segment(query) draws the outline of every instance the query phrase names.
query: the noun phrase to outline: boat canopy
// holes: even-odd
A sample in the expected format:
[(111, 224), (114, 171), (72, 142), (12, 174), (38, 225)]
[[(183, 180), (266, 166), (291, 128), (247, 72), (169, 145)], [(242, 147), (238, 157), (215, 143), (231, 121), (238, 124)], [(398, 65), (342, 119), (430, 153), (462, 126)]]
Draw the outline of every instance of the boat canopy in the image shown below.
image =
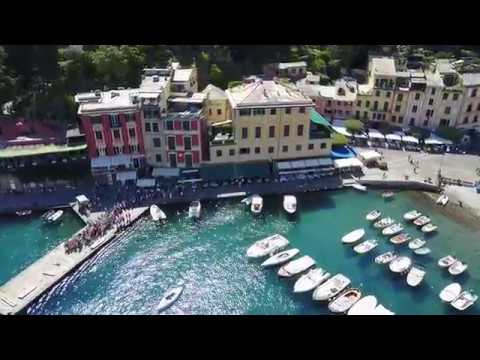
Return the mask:
[(361, 167), (364, 165), (363, 164), (359, 159), (355, 158), (347, 158), (343, 159), (338, 159), (334, 160), (335, 169), (336, 168), (342, 168), (357, 167)]
[(154, 168), (152, 171), (152, 176), (155, 177), (178, 177), (180, 172), (180, 169), (176, 168)]

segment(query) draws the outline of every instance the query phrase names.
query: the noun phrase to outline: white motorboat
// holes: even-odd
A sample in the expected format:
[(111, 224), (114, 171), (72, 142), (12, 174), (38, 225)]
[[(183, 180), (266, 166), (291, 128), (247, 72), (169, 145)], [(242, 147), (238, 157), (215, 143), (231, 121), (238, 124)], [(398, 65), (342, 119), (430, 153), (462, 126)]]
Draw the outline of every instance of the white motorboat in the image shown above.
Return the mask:
[(374, 210), (372, 211), (366, 215), (366, 220), (370, 221), (374, 221), (378, 219), (381, 215), (381, 212), (377, 210)]
[(290, 214), (294, 214), (296, 212), (297, 208), (297, 200), (295, 196), (293, 195), (285, 195), (283, 199), (283, 206), (285, 211)]
[(260, 214), (263, 208), (263, 198), (259, 195), (253, 195), (251, 199), (251, 212), (255, 214)]
[(418, 266), (412, 266), (407, 276), (407, 284), (412, 287), (415, 287), (419, 285), (423, 280), (426, 274), (426, 272), (424, 269), (417, 265)]
[(55, 210), (50, 210), (48, 211), (41, 216), (41, 219), (46, 222), (47, 222), (47, 219), (51, 217), (55, 212)]
[(278, 274), (281, 277), (291, 277), (296, 275), (310, 268), (315, 265), (316, 261), (312, 258), (307, 255), (295, 260), (291, 261), (279, 269)]
[(412, 221), (422, 216), (422, 214), (416, 210), (413, 210), (408, 212), (403, 215), (403, 218), (408, 221)]
[(463, 273), (468, 267), (468, 265), (458, 260), (452, 264), (448, 269), (448, 272), (452, 275), (459, 275)]
[(449, 199), (447, 195), (445, 194), (443, 194), (437, 199), (436, 204), (438, 204), (444, 206), (448, 203)]
[(426, 241), (419, 238), (413, 239), (415, 240), (410, 241), (408, 245), (409, 249), (414, 250), (418, 249), (425, 245), (426, 243)]
[(361, 296), (361, 291), (357, 289), (348, 289), (341, 294), (333, 300), (328, 304), (328, 308), (331, 312), (336, 313), (343, 313), (348, 311), (356, 302), (360, 300)]
[(397, 234), (404, 230), (404, 228), (402, 224), (398, 223), (396, 223), (382, 230), (382, 234), (388, 236), (396, 235)]
[(32, 214), (32, 210), (28, 209), (24, 209), (26, 210), (20, 210), (15, 212), (17, 216), (23, 217), (21, 216), (27, 216)]
[(63, 210), (57, 210), (50, 216), (46, 218), (46, 222), (50, 223), (54, 223), (59, 221), (64, 213)]
[(258, 241), (253, 244), (247, 251), (247, 257), (252, 258), (258, 258), (263, 257), (276, 252), (283, 249), (288, 246), (289, 242), (286, 238), (278, 234), (273, 235), (268, 237), (264, 239)]
[(458, 297), (462, 291), (462, 286), (458, 283), (452, 283), (448, 285), (440, 292), (439, 296), (440, 298), (443, 302), (445, 302), (450, 303)]
[(444, 257), (443, 256), (440, 260), (439, 258), (438, 264), (440, 267), (445, 268), (449, 267), (457, 261), (457, 259), (451, 255), (448, 255)]
[(164, 220), (166, 219), (166, 215), (165, 214), (157, 205), (153, 204), (150, 208), (150, 212), (151, 216), (154, 221)]
[(377, 305), (377, 301), (376, 297), (372, 295), (369, 295), (362, 298), (355, 303), (348, 311), (347, 315), (370, 315), (374, 312)]
[(405, 233), (401, 233), (397, 235), (390, 238), (390, 242), (397, 245), (402, 244), (411, 240), (411, 236)]
[(430, 233), (437, 230), (438, 226), (431, 224), (433, 223), (429, 223), (423, 226), (422, 225), (421, 231), (425, 233)]
[(390, 226), (395, 223), (394, 219), (393, 219), (389, 217), (385, 217), (387, 218), (383, 218), (375, 223), (374, 222), (374, 227), (378, 229), (382, 229), (386, 227)]
[(157, 312), (160, 312), (170, 307), (179, 297), (183, 291), (184, 290), (184, 286), (180, 286), (171, 289), (167, 291), (159, 303), (156, 308)]
[(388, 251), (388, 252), (378, 255), (375, 259), (375, 263), (378, 264), (386, 264), (390, 262), (398, 256), (392, 251)]
[(413, 221), (414, 224), (421, 227), (427, 224), (431, 221), (427, 216), (423, 215)]
[(367, 253), (373, 249), (378, 246), (378, 244), (377, 240), (373, 239), (369, 239), (371, 240), (367, 240), (355, 246), (354, 247), (353, 249), (356, 253), (361, 254)]
[(382, 193), (382, 197), (385, 199), (392, 199), (395, 195), (395, 193), (391, 191), (387, 191)]
[(201, 211), (201, 205), (200, 201), (192, 201), (189, 207), (189, 217), (198, 218), (200, 217)]
[(410, 269), (410, 268), (412, 264), (412, 260), (409, 258), (405, 256), (398, 256), (389, 263), (389, 268), (392, 272), (397, 273), (403, 273)]
[(342, 237), (342, 243), (347, 244), (352, 244), (356, 242), (362, 238), (365, 234), (365, 230), (363, 229), (357, 229), (349, 233)]
[(416, 255), (427, 255), (431, 253), (431, 249), (427, 247), (422, 247), (413, 251)]
[(269, 267), (273, 266), (280, 265), (288, 261), (298, 254), (300, 250), (295, 248), (293, 249), (289, 249), (278, 253), (270, 257), (261, 264), (262, 267)]
[(365, 192), (367, 191), (367, 187), (363, 185), (356, 183), (354, 183), (350, 186), (352, 187), (356, 190), (358, 191)]
[(383, 315), (381, 316), (390, 315), (395, 315), (395, 313), (391, 311), (386, 308), (381, 304), (379, 304), (370, 315)]
[(251, 201), (252, 201), (251, 197), (247, 197), (243, 199), (242, 198), (241, 203), (248, 205), (246, 206), (249, 206), (251, 205)]
[(313, 290), (322, 283), (329, 278), (330, 278), (331, 274), (321, 268), (315, 268), (303, 275), (295, 282), (294, 289), (294, 293), (300, 293), (307, 292)]
[(461, 311), (465, 310), (471, 306), (477, 301), (478, 297), (478, 296), (469, 291), (464, 291), (455, 299), (451, 302), (452, 307), (456, 309)]
[(327, 300), (331, 299), (342, 291), (351, 284), (351, 280), (344, 275), (339, 273), (332, 277), (324, 283), (317, 287), (313, 294), (313, 299), (318, 301)]

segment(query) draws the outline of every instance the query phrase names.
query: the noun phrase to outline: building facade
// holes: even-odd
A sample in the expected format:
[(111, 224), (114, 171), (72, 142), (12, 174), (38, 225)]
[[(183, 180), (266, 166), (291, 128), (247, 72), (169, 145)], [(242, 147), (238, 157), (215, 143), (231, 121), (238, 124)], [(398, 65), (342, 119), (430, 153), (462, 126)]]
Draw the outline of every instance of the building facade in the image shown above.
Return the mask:
[(229, 105), (227, 96), (224, 90), (210, 84), (201, 92), (205, 95), (205, 111), (207, 119), (209, 124), (214, 123), (222, 122), (226, 120), (231, 117), (229, 109)]

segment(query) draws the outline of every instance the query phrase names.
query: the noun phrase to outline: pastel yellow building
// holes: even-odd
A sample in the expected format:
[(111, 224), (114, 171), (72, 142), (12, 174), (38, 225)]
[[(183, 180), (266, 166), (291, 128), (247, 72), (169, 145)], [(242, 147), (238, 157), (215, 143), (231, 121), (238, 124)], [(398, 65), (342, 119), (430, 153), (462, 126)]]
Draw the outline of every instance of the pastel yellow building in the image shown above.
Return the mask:
[(206, 96), (205, 103), (205, 107), (204, 107), (207, 118), (209, 124), (214, 123), (225, 121), (229, 117), (228, 108), (228, 98), (225, 91), (211, 84), (210, 84), (202, 91)]

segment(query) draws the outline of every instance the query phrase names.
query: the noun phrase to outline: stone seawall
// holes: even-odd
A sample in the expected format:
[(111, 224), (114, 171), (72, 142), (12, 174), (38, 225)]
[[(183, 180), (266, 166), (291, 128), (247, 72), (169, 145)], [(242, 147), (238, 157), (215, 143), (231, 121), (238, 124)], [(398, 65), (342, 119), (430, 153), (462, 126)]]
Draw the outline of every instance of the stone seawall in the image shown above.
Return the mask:
[(420, 191), (433, 192), (437, 193), (441, 191), (441, 190), (438, 186), (418, 181), (402, 180), (363, 180), (359, 179), (358, 181), (360, 184), (374, 188), (377, 188), (393, 190), (413, 190)]

